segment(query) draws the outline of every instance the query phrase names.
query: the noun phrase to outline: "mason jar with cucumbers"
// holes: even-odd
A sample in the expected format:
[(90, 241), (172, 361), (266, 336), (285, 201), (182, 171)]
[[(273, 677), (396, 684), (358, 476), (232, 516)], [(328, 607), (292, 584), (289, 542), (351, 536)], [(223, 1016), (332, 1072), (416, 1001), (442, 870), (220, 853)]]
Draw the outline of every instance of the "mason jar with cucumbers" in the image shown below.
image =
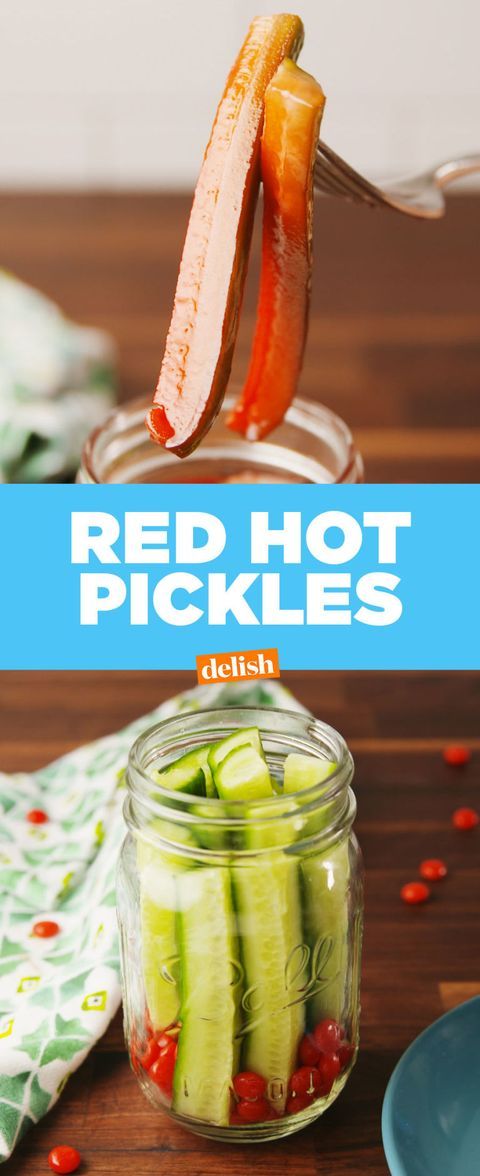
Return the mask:
[(194, 1132), (224, 1140), (253, 1141), (271, 1140), (302, 1128), (322, 1114), (341, 1092), (355, 1061), (358, 1045), (359, 987), (362, 915), (362, 872), (360, 851), (352, 827), (356, 806), (351, 787), (353, 762), (345, 742), (332, 728), (302, 713), (266, 708), (233, 707), (178, 715), (150, 729), (136, 741), (130, 754), (125, 812), (128, 829), (119, 865), (118, 892), (126, 1034), (132, 1066), (148, 1098)]

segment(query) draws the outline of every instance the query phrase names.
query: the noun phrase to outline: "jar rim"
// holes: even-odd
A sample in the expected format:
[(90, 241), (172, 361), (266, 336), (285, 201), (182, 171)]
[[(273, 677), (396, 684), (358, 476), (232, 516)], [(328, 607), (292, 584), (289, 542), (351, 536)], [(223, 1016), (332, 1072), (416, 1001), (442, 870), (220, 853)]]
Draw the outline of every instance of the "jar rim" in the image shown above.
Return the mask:
[[(178, 744), (188, 742), (188, 749), (193, 750), (192, 739), (199, 746), (209, 740), (209, 730), (219, 727), (225, 736), (242, 727), (258, 726), (265, 739), (274, 744), (280, 743), (289, 750), (304, 748), (305, 753), (315, 745), (335, 752), (335, 758), (325, 755), (316, 757), (338, 764), (327, 780), (285, 797), (298, 804), (303, 817), (330, 807), (330, 819), (321, 830), (321, 838), (327, 841), (353, 822), (356, 809), (355, 799), (350, 786), (354, 771), (353, 759), (344, 738), (331, 726), (303, 711), (263, 706), (229, 706), (208, 708), (173, 715), (151, 726), (136, 739), (130, 751), (127, 772), (128, 795), (125, 813), (127, 823), (143, 833), (152, 833), (147, 829), (148, 821), (159, 817), (173, 825), (207, 825), (213, 829), (243, 830), (254, 827), (267, 828), (272, 823), (287, 822), (292, 819), (292, 809), (279, 814), (278, 806), (283, 798), (279, 794), (257, 801), (230, 800), (227, 805), (217, 797), (200, 797), (163, 788), (161, 794), (152, 796), (152, 765), (159, 760), (157, 740), (177, 727), (177, 737), (167, 744), (167, 755), (177, 750), (177, 754), (171, 755), (167, 763), (173, 763), (178, 757)], [(188, 726), (197, 728), (188, 738)], [(305, 734), (301, 737), (300, 728), (303, 722)], [(292, 737), (288, 733), (289, 727), (295, 729)], [(154, 832), (150, 840), (158, 840)], [(201, 814), (194, 812), (201, 805)]]
[[(363, 462), (356, 448), (350, 428), (334, 411), (321, 403), (298, 395), (286, 412), (284, 420), (286, 424), (310, 433), (317, 432), (319, 436), (330, 431), (340, 440), (344, 450), (344, 457), (340, 471), (334, 480), (336, 484), (361, 480), (363, 476)], [(151, 397), (140, 396), (120, 404), (105, 417), (104, 421), (91, 432), (84, 445), (79, 477), (98, 485), (101, 480), (98, 469), (98, 462), (101, 457), (97, 450), (103, 437), (106, 444), (114, 440), (116, 425), (119, 436), (140, 426), (144, 428), (145, 414), (151, 403)], [(281, 423), (272, 434), (272, 438), (267, 438), (262, 441), (250, 442), (237, 437), (235, 441), (267, 450), (278, 450), (279, 455), (285, 447), (274, 439), (281, 428)], [(315, 469), (319, 464), (315, 458), (305, 456), (306, 467), (307, 480), (313, 482), (323, 480), (315, 476)], [(222, 411), (229, 411), (235, 403), (235, 387), (225, 395)], [(179, 461), (171, 452), (166, 451), (166, 460), (172, 463)], [(149, 436), (145, 426), (145, 444), (149, 444)], [(202, 450), (201, 446), (191, 457), (195, 458), (195, 453), (201, 456)], [(232, 444), (237, 435), (232, 432)], [(205, 439), (202, 447), (205, 451)]]

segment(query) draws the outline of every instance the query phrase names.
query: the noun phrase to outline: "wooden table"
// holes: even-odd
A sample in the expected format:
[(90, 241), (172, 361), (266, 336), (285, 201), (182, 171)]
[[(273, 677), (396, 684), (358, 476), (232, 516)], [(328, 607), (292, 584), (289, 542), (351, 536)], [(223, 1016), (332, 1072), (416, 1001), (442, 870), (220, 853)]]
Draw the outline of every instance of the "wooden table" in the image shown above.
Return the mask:
[[(256, 1148), (213, 1145), (179, 1129), (149, 1107), (127, 1064), (119, 1017), (68, 1086), (58, 1105), (24, 1141), (8, 1167), (11, 1176), (44, 1176), (47, 1152), (57, 1143), (68, 1142), (78, 1147), (84, 1158), (83, 1172), (132, 1176), (247, 1176), (253, 1163), (259, 1176), (384, 1176), (387, 1172), (380, 1137), (381, 1104), (387, 1080), (400, 1054), (419, 1031), (449, 1007), (480, 991), (480, 829), (469, 834), (456, 833), (450, 825), (451, 811), (460, 804), (480, 804), (480, 674), (286, 673), (285, 681), (312, 711), (337, 726), (348, 740), (356, 759), (357, 831), (363, 847), (367, 873), (365, 942), (362, 993), (362, 1047), (358, 1064), (341, 1098), (317, 1125), (283, 1143)], [(0, 673), (0, 770), (33, 769), (80, 743), (114, 730), (152, 708), (170, 694), (193, 683), (188, 674)], [(451, 875), (434, 889), (431, 903), (418, 909), (403, 906), (398, 895), (401, 884), (414, 878), (421, 858), (444, 856)], [(465, 740), (476, 751), (467, 769), (448, 769), (440, 753), (449, 740)]]
[[(351, 426), (364, 457), (368, 481), (478, 481), (480, 463), (480, 197), (451, 198), (445, 220), (429, 224), (325, 200), (317, 202), (316, 259), (310, 336), (301, 391), (335, 409)], [(106, 327), (119, 343), (122, 398), (148, 394), (156, 382), (170, 311), (189, 206), (188, 197), (171, 195), (4, 195), (0, 195), (0, 263), (53, 296), (74, 318)], [(257, 232), (235, 366), (237, 376), (245, 370), (253, 324), (258, 263)]]

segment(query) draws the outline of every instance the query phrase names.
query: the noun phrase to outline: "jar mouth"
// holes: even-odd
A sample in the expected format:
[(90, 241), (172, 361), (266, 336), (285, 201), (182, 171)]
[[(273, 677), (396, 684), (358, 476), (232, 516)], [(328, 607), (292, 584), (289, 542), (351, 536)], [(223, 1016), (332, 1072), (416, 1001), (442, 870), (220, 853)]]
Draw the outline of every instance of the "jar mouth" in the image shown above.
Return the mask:
[[(237, 831), (285, 825), (292, 821), (292, 805), (296, 805), (303, 819), (323, 810), (328, 816), (321, 828), (321, 840), (332, 840), (340, 830), (351, 825), (357, 808), (350, 786), (354, 769), (353, 760), (346, 743), (335, 729), (305, 713), (277, 708), (255, 706), (206, 709), (168, 718), (146, 730), (133, 744), (129, 756), (127, 776), (129, 793), (125, 810), (126, 822), (150, 841), (162, 841), (148, 823), (157, 818), (174, 825)], [(254, 726), (259, 727), (268, 765), (273, 769), (291, 752), (299, 752), (337, 765), (326, 780), (290, 794), (278, 794), (259, 800), (234, 800), (226, 802), (216, 797), (202, 797), (162, 788), (156, 788), (151, 773), (155, 765), (169, 766), (184, 752), (225, 737), (237, 730)], [(278, 811), (283, 801), (286, 806), (284, 813)], [(193, 856), (199, 857), (196, 847)]]
[[(286, 413), (284, 420), (267, 439), (252, 442), (227, 428), (225, 420), (236, 399), (234, 391), (226, 396), (212, 429), (197, 449), (188, 457), (183, 459), (155, 444), (149, 436), (145, 423), (146, 412), (151, 405), (151, 398), (138, 398), (118, 407), (91, 433), (84, 446), (79, 480), (96, 483), (107, 482), (172, 482), (235, 481), (236, 477), (212, 478), (211, 470), (225, 464), (238, 472), (243, 467), (257, 475), (264, 474), (263, 481), (315, 484), (357, 482), (363, 478), (363, 463), (355, 447), (352, 435), (344, 421), (328, 408), (316, 402), (297, 397)], [(202, 477), (202, 467), (208, 476)]]

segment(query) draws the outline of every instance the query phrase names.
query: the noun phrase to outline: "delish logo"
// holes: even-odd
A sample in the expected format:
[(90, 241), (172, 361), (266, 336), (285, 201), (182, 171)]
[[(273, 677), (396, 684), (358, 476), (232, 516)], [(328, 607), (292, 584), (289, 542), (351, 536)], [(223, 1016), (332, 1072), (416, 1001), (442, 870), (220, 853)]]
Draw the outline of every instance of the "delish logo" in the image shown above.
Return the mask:
[(196, 660), (197, 670), (197, 679), (199, 684), (224, 682), (225, 681), (237, 681), (253, 678), (257, 679), (280, 678), (278, 654), (277, 649), (265, 649), (198, 656)]

